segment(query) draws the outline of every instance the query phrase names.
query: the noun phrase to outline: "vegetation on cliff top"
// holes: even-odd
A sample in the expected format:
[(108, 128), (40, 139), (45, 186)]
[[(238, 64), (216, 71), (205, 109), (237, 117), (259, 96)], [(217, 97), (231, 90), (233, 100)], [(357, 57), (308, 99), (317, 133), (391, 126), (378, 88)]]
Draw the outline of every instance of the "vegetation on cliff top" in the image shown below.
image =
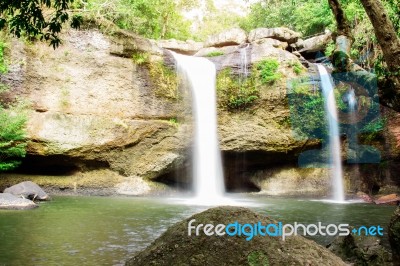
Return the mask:
[(270, 58), (259, 62), (252, 67), (250, 74), (246, 77), (242, 72), (240, 75), (233, 73), (231, 69), (227, 68), (219, 72), (217, 76), (217, 94), (220, 107), (230, 110), (243, 110), (251, 106), (259, 97), (261, 87), (267, 87), (272, 85), (282, 77), (282, 74), (278, 71), (279, 67), (278, 59)]

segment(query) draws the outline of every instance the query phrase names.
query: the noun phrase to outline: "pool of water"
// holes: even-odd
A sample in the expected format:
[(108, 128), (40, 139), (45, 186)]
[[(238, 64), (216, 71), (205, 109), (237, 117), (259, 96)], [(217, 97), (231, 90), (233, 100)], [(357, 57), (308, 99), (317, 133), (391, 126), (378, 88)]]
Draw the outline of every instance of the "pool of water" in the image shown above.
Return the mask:
[[(171, 203), (168, 199), (158, 198), (98, 197), (65, 197), (56, 197), (50, 202), (41, 203), (39, 208), (27, 211), (10, 211), (0, 210), (0, 265), (121, 265), (130, 256), (148, 245), (171, 225), (198, 212), (207, 209), (207, 207), (195, 206), (178, 201)], [(253, 203), (249, 208), (285, 223), (292, 223), (297, 222), (306, 223), (347, 223), (354, 226), (369, 225), (380, 225), (386, 228), (395, 207), (364, 204), (340, 204), (306, 200), (253, 197), (246, 200)], [(325, 238), (316, 238), (316, 241), (326, 245), (331, 239)]]

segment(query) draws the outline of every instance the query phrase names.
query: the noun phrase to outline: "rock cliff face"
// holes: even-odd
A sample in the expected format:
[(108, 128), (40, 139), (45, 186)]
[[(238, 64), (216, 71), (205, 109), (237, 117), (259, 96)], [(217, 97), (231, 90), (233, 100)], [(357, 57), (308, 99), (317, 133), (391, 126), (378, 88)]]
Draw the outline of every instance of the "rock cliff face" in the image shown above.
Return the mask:
[[(130, 58), (124, 58), (111, 55), (112, 48), (108, 38), (95, 30), (87, 31), (71, 31), (65, 34), (63, 46), (55, 50), (42, 43), (26, 45), (14, 40), (11, 58), (12, 64), (10, 73), (6, 80), (10, 87), (9, 95), (27, 98), (33, 109), (29, 116), (28, 129), (29, 142), (27, 164), (32, 160), (39, 164), (35, 167), (69, 166), (74, 165), (83, 170), (92, 162), (96, 165), (108, 167), (125, 175), (134, 175), (151, 178), (162, 174), (184, 158), (183, 150), (188, 146), (190, 128), (186, 126), (177, 127), (169, 121), (181, 111), (176, 103), (156, 97), (154, 87), (136, 67)], [(57, 156), (62, 156), (66, 162), (51, 159)]]
[[(256, 104), (248, 110), (235, 112), (219, 109), (219, 126), (220, 146), (223, 153), (227, 185), (230, 190), (261, 190), (271, 194), (287, 175), (295, 167), (298, 153), (306, 149), (318, 146), (318, 141), (301, 141), (294, 139), (288, 121), (290, 117), (287, 100), (287, 82), (302, 75), (293, 70), (293, 64), (300, 64), (299, 57), (288, 51), (289, 44), (294, 44), (301, 35), (284, 28), (255, 30), (248, 38), (245, 33), (237, 29), (210, 38), (206, 44), (190, 42), (160, 41), (147, 40), (124, 31), (118, 31), (111, 36), (105, 35), (94, 29), (82, 31), (69, 30), (64, 35), (64, 44), (55, 50), (42, 43), (28, 44), (12, 40), (10, 73), (1, 80), (9, 85), (10, 90), (5, 96), (9, 98), (18, 97), (28, 99), (33, 109), (30, 113), (28, 125), (28, 155), (22, 167), (30, 171), (34, 169), (36, 173), (44, 173), (46, 169), (65, 170), (59, 172), (82, 172), (98, 169), (108, 169), (131, 178), (142, 185), (140, 179), (189, 184), (190, 180), (188, 173), (192, 138), (191, 108), (189, 103), (182, 100), (188, 98), (189, 93), (183, 89), (183, 96), (176, 99), (166, 99), (157, 94), (157, 89), (147, 70), (133, 62), (132, 54), (148, 54), (152, 62), (163, 60), (172, 67), (173, 61), (164, 48), (168, 48), (177, 52), (205, 56), (212, 52), (220, 52), (219, 56), (209, 58), (220, 71), (228, 67), (237, 73), (241, 66), (241, 50), (246, 47), (249, 67), (266, 58), (275, 58), (279, 63), (280, 80), (272, 86), (262, 89)], [(327, 172), (304, 171), (294, 176), (306, 181), (297, 183), (290, 190), (321, 195), (326, 191)], [(398, 128), (392, 124), (387, 139), (398, 142)], [(302, 66), (300, 72), (306, 74), (306, 68)], [(283, 191), (274, 194), (289, 194)], [(272, 165), (275, 170), (269, 172)]]

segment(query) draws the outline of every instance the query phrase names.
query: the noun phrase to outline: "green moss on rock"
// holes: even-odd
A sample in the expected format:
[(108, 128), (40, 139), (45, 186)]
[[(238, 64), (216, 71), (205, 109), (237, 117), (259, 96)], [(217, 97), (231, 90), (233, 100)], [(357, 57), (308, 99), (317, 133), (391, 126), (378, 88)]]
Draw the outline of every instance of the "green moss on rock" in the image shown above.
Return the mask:
[(253, 76), (241, 79), (240, 77), (235, 76), (230, 68), (226, 68), (218, 73), (217, 78), (217, 90), (218, 100), (220, 107), (230, 110), (244, 109), (248, 107), (254, 103), (258, 99), (259, 95), (259, 90), (257, 85), (255, 81), (255, 77)]

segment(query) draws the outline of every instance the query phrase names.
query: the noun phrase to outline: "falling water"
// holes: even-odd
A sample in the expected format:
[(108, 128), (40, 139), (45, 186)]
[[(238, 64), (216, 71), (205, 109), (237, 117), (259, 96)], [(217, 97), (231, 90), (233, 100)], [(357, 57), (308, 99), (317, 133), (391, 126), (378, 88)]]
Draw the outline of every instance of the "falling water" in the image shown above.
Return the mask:
[(356, 97), (355, 92), (353, 88), (351, 88), (349, 92), (348, 92), (346, 96), (349, 107), (349, 109), (350, 113), (354, 116), (355, 109), (357, 100), (356, 101)]
[(180, 54), (172, 53), (177, 63), (178, 72), (186, 83), (185, 85), (191, 88), (193, 97), (193, 109), (195, 125), (195, 130), (193, 154), (193, 184), (196, 200), (204, 204), (217, 202), (224, 197), (224, 185), (221, 158), (217, 133), (216, 93), (215, 82), (216, 84), (216, 70), (214, 64), (205, 58), (185, 56)]
[(333, 200), (342, 202), (345, 200), (343, 184), (343, 175), (341, 159), (340, 141), (338, 121), (338, 116), (332, 81), (325, 67), (321, 65), (317, 65), (321, 80), (321, 84), (325, 101), (325, 109), (327, 116), (328, 121), (329, 137), (329, 142), (330, 162), (332, 166), (332, 170)]
[(247, 56), (249, 44), (246, 45), (246, 46), (240, 49), (240, 61), (241, 59), (240, 66), (240, 71), (239, 76), (240, 74), (240, 78), (243, 82), (244, 79), (248, 77), (248, 54)]

